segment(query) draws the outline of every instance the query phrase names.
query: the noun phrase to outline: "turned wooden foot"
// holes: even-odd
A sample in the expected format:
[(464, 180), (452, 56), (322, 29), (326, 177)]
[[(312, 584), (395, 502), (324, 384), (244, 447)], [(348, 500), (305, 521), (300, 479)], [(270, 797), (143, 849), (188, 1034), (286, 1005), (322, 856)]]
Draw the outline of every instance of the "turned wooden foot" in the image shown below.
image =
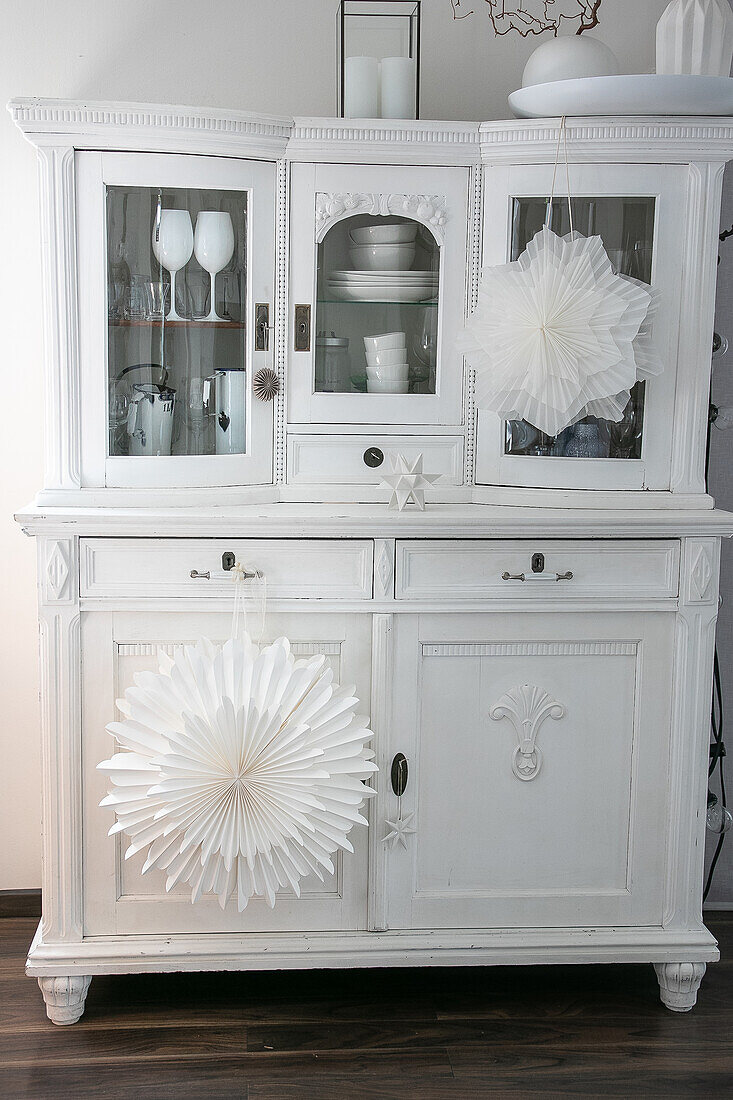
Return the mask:
[(699, 988), (706, 969), (706, 963), (660, 963), (654, 965), (660, 988), (660, 997), (665, 1006), (674, 1012), (686, 1012), (693, 1008), (696, 1003)]
[(56, 1025), (68, 1025), (76, 1023), (84, 1012), (85, 1002), (91, 979), (89, 975), (39, 977), (38, 983), (45, 1001), (48, 1018)]

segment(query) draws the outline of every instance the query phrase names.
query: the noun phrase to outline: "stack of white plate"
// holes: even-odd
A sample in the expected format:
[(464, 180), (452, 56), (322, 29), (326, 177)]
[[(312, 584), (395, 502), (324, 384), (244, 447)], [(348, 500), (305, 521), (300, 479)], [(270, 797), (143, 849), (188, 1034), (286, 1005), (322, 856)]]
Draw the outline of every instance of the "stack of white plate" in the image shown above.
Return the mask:
[(423, 271), (377, 271), (333, 271), (330, 276), (329, 289), (336, 299), (350, 301), (419, 302), (433, 299), (438, 293), (438, 273)]
[(354, 268), (348, 271), (336, 270), (329, 274), (328, 289), (336, 299), (351, 301), (418, 302), (434, 299), (438, 292), (438, 273), (430, 271), (413, 270), (416, 249), (417, 223), (408, 221), (395, 224), (386, 224), (381, 221), (350, 230), (352, 245), (348, 253)]
[(367, 393), (399, 394), (407, 393), (409, 385), (409, 365), (407, 359), (405, 332), (398, 332), (364, 337), (367, 363)]

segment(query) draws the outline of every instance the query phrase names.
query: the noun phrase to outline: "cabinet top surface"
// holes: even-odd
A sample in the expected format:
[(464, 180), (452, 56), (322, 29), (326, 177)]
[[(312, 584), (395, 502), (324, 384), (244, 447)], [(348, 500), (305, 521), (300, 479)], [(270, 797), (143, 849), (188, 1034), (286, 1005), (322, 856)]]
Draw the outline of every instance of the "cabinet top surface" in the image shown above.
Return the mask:
[(41, 535), (63, 532), (67, 535), (134, 537), (238, 537), (495, 538), (546, 537), (584, 538), (733, 536), (733, 513), (712, 509), (641, 509), (627, 510), (542, 508), (481, 505), (429, 504), (423, 513), (414, 508), (400, 513), (389, 512), (386, 505), (344, 504), (289, 504), (283, 503), (207, 509), (193, 508), (168, 509), (163, 512), (141, 508), (42, 508), (32, 504), (14, 517), (28, 534)]
[[(469, 164), (482, 160), (489, 163), (512, 159), (542, 161), (554, 156), (560, 119), (512, 119), (482, 122), (289, 117), (226, 109), (168, 105), (19, 98), (7, 104), (12, 117), (31, 142), (40, 145), (64, 145), (80, 148), (180, 151), (298, 160), (387, 161), (397, 148), (400, 162)], [(568, 139), (574, 146), (574, 154), (592, 160), (613, 159), (615, 153), (642, 162), (685, 163), (694, 160), (725, 161), (733, 156), (733, 117), (657, 116), (572, 117), (568, 121)]]

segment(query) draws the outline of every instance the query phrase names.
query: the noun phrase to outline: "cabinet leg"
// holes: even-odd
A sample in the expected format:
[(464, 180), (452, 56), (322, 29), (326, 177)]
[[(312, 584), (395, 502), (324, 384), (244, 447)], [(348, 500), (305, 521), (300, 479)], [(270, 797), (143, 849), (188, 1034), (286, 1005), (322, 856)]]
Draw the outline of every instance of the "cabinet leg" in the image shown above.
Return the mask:
[(39, 977), (38, 982), (45, 1001), (48, 1018), (56, 1025), (70, 1025), (76, 1023), (84, 1012), (85, 1002), (91, 979), (89, 975)]
[(660, 996), (664, 1005), (671, 1010), (677, 1012), (686, 1012), (692, 1009), (696, 1003), (699, 988), (706, 969), (706, 963), (680, 963), (674, 962), (654, 964), (660, 988)]

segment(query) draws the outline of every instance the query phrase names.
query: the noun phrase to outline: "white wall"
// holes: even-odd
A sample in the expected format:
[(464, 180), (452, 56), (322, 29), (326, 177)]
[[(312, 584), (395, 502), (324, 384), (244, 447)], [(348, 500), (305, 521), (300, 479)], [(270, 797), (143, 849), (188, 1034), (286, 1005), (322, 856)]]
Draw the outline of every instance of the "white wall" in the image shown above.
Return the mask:
[[(18, 95), (110, 99), (231, 107), (294, 114), (333, 115), (336, 0), (211, 0), (203, 5), (197, 0), (0, 0), (0, 103)], [(0, 353), (3, 411), (0, 434), (0, 570), (2, 718), (0, 722), (0, 890), (33, 887), (40, 883), (38, 688), (33, 544), (13, 525), (12, 512), (30, 500), (41, 483), (41, 339), (39, 327), (39, 248), (35, 155), (5, 114), (0, 115)], [(476, 15), (453, 23), (450, 0), (423, 0), (423, 118), (487, 119), (507, 116), (506, 95), (520, 83), (522, 67), (537, 40), (492, 36), (482, 0), (475, 0)], [(616, 51), (626, 73), (652, 70), (655, 22), (668, 0), (603, 0), (600, 27), (594, 32)]]

